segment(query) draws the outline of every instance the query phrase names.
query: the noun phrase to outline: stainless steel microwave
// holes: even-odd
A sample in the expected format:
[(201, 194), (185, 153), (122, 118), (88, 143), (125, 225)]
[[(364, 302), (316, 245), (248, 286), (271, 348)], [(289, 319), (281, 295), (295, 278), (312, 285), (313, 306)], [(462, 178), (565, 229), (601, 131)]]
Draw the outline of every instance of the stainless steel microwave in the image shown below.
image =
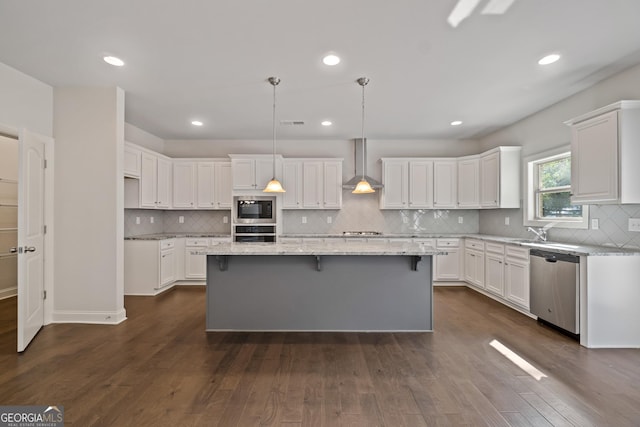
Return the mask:
[(276, 223), (276, 198), (267, 196), (235, 196), (234, 199), (235, 219), (234, 217), (235, 223), (242, 224), (269, 223), (273, 224)]

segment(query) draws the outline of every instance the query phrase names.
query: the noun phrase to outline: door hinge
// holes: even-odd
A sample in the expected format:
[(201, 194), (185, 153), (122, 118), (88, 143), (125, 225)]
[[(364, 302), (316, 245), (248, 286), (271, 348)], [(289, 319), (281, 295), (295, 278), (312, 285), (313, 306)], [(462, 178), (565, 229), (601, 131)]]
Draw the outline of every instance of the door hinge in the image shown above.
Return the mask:
[(47, 232), (47, 226), (45, 225), (43, 225), (43, 234), (46, 234)]
[(47, 296), (47, 291), (45, 290), (43, 290), (43, 300), (46, 300)]
[(46, 169), (47, 167), (47, 161), (48, 160), (44, 159), (44, 164), (43, 168)]

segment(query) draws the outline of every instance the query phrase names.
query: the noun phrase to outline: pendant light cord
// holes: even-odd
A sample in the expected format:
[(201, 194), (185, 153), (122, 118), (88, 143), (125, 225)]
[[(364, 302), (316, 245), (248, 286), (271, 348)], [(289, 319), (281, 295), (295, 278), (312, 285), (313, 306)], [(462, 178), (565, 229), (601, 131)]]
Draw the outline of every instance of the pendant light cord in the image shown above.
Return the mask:
[(365, 87), (366, 83), (362, 85), (362, 142), (362, 154), (363, 160), (362, 171), (362, 180), (364, 180), (366, 175), (366, 157), (365, 152), (366, 148), (365, 139), (365, 135), (364, 131), (365, 127)]
[(273, 163), (273, 179), (275, 179), (276, 166), (275, 161), (276, 163), (276, 106), (276, 87), (277, 83), (273, 85)]

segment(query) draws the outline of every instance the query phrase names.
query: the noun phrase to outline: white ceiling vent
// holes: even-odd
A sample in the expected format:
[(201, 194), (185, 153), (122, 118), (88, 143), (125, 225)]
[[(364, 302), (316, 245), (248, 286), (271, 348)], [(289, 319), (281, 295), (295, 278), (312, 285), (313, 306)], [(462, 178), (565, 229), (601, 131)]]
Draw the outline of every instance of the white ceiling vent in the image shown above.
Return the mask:
[(285, 126), (300, 126), (305, 124), (305, 122), (301, 120), (281, 120), (280, 123), (280, 125)]

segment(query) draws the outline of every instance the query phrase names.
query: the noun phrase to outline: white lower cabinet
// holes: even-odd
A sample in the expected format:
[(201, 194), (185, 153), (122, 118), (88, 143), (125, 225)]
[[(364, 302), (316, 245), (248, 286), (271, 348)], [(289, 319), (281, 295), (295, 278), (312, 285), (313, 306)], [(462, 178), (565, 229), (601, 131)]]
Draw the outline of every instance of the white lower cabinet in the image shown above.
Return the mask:
[(530, 273), (529, 266), (529, 250), (521, 247), (506, 245), (505, 271), (504, 275), (505, 281), (505, 295), (506, 299), (529, 311), (529, 296), (530, 292), (529, 277)]
[(491, 243), (487, 242), (485, 246), (485, 289), (490, 292), (502, 297), (504, 294), (504, 244)]
[(210, 245), (221, 243), (230, 243), (232, 238), (220, 237), (217, 238), (187, 238), (185, 244), (185, 259), (184, 263), (185, 269), (185, 279), (190, 280), (202, 280), (206, 279), (206, 255), (193, 253), (196, 251), (203, 250)]
[(124, 290), (126, 295), (156, 295), (175, 281), (177, 276), (176, 251), (175, 253), (176, 239), (166, 239), (162, 240), (125, 240), (124, 251)]
[(481, 288), (485, 287), (484, 280), (485, 282), (485, 265), (484, 242), (473, 239), (465, 239), (464, 264), (464, 273), (465, 281), (473, 285)]
[(460, 246), (460, 239), (456, 238), (451, 239), (436, 239), (436, 249), (445, 250), (448, 255), (436, 255), (434, 264), (433, 281), (459, 281), (464, 275), (463, 250)]

